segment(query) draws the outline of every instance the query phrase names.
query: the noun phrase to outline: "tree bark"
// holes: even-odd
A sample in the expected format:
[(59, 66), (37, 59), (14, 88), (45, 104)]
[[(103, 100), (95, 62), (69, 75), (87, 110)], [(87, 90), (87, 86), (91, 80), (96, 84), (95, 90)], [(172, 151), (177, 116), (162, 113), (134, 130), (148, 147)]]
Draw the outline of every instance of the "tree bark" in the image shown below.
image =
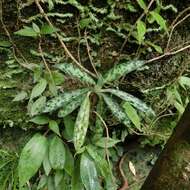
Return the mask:
[(189, 190), (190, 188), (190, 103), (187, 107), (185, 112), (181, 118), (179, 122), (172, 135), (168, 141), (163, 151), (160, 155), (154, 166), (141, 189), (142, 190)]

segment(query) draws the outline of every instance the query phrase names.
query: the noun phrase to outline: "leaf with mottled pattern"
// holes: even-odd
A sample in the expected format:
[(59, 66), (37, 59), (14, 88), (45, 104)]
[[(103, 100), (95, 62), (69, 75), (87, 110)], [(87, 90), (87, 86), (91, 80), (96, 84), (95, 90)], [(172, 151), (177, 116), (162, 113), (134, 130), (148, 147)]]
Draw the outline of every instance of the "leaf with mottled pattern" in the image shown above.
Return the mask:
[(100, 190), (102, 189), (100, 185), (98, 175), (94, 161), (91, 159), (87, 153), (83, 153), (81, 157), (80, 166), (80, 171), (81, 179), (83, 184), (87, 190)]
[(123, 76), (129, 73), (138, 69), (144, 65), (145, 63), (145, 61), (139, 60), (132, 60), (134, 61), (130, 61), (116, 65), (107, 72), (105, 73), (103, 77), (104, 79), (103, 78), (104, 83), (111, 82), (117, 80)]
[(86, 97), (83, 101), (80, 108), (75, 124), (74, 131), (74, 145), (77, 152), (79, 151), (83, 144), (84, 143), (87, 131), (89, 122), (90, 107), (89, 92)]
[(82, 95), (88, 91), (90, 89), (84, 88), (86, 89), (79, 89), (67, 92), (65, 92), (61, 94), (54, 98), (53, 98), (47, 102), (44, 108), (43, 113), (46, 113), (54, 111), (60, 108), (69, 102), (70, 102), (75, 98)]
[(112, 89), (107, 89), (103, 92), (108, 92), (120, 98), (125, 101), (130, 103), (132, 105), (137, 109), (145, 113), (147, 114), (145, 115), (151, 116), (155, 116), (155, 115), (154, 111), (141, 100), (135, 97), (130, 94), (127, 93), (123, 91)]
[(77, 67), (70, 63), (65, 63), (61, 64), (58, 64), (54, 66), (59, 69), (65, 73), (75, 78), (80, 80), (82, 82), (94, 85), (96, 84), (94, 80), (86, 73), (83, 71), (82, 71)]
[(59, 109), (58, 116), (59, 117), (61, 118), (66, 116), (70, 114), (71, 113), (80, 106), (82, 101), (84, 97), (85, 96), (78, 96), (78, 97), (72, 100), (72, 101), (65, 105), (63, 107), (60, 111)]
[(116, 101), (108, 96), (104, 94), (103, 93), (103, 97), (105, 102), (108, 106), (112, 113), (118, 120), (120, 122), (126, 125), (127, 126), (128, 126), (130, 125), (130, 121), (128, 117), (124, 111)]

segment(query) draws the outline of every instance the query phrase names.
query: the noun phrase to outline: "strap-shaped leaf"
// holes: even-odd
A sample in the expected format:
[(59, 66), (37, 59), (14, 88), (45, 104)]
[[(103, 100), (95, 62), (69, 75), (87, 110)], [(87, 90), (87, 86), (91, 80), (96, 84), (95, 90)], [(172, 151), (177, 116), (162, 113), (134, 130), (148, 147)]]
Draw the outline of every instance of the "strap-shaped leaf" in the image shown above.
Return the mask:
[(100, 185), (98, 176), (95, 164), (93, 160), (91, 159), (87, 153), (83, 153), (81, 157), (80, 167), (80, 171), (81, 179), (83, 184), (87, 190), (100, 190), (102, 189)]
[(20, 157), (19, 163), (18, 166), (18, 170), (20, 186), (21, 187), (34, 175), (35, 175), (38, 170), (40, 167), (45, 156), (45, 155), (47, 148), (47, 139), (43, 136), (40, 134), (35, 134), (25, 146), (22, 151)]
[(70, 114), (71, 113), (80, 106), (82, 101), (84, 97), (85, 96), (78, 96), (78, 97), (72, 100), (72, 101), (65, 105), (63, 107), (60, 111), (59, 109), (58, 116), (59, 118), (64, 117)]
[(135, 60), (137, 61), (130, 61), (116, 65), (112, 68), (106, 73), (105, 74), (103, 77), (104, 79), (104, 83), (105, 83), (117, 80), (121, 77), (131, 72), (136, 70), (141, 67), (145, 64), (145, 61), (139, 60)]
[(66, 104), (71, 101), (75, 98), (82, 95), (83, 94), (89, 91), (87, 90), (89, 89), (84, 88), (86, 89), (82, 89), (74, 90), (69, 92), (65, 92), (56, 97), (52, 99), (47, 102), (44, 108), (43, 113), (46, 113), (54, 111), (62, 107)]
[(86, 149), (89, 154), (93, 159), (96, 165), (100, 171), (102, 176), (103, 176), (106, 183), (106, 189), (113, 190), (117, 189), (115, 182), (114, 176), (112, 174), (111, 170), (112, 170), (109, 165), (105, 158), (101, 157), (101, 155), (97, 153), (97, 152), (96, 148), (91, 145), (88, 145), (86, 148)]
[(130, 121), (128, 117), (121, 106), (112, 98), (111, 98), (108, 96), (104, 94), (102, 94), (105, 102), (108, 106), (112, 113), (118, 120), (120, 122), (126, 125), (126, 126), (130, 125)]
[(83, 71), (82, 71), (77, 67), (70, 63), (65, 63), (61, 64), (58, 64), (54, 66), (59, 69), (65, 73), (75, 78), (80, 80), (82, 82), (94, 85), (96, 84), (94, 80), (86, 73)]
[(87, 131), (89, 122), (90, 106), (89, 93), (88, 93), (81, 105), (75, 124), (74, 133), (74, 145), (77, 152), (79, 151), (83, 144), (84, 143)]
[(155, 116), (155, 115), (154, 111), (141, 100), (133, 96), (132, 95), (127, 93), (123, 91), (112, 89), (106, 89), (105, 92), (108, 92), (120, 98), (125, 101), (129, 102), (132, 105), (137, 109), (145, 113), (149, 116)]

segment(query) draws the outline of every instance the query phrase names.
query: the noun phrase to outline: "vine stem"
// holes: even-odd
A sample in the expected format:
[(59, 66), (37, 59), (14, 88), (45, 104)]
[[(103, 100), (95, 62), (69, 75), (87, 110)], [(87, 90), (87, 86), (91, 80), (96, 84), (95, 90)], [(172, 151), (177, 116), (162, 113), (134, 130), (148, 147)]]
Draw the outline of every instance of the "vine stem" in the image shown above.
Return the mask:
[(177, 54), (190, 48), (190, 44), (186, 46), (179, 49), (175, 51), (170, 52), (170, 51), (167, 52), (162, 55), (155, 57), (144, 62), (149, 63), (151, 63), (155, 61), (159, 60), (167, 56), (169, 56)]
[[(56, 32), (55, 33), (55, 34), (57, 37), (61, 45), (66, 53), (76, 65), (82, 69), (82, 70), (90, 75), (95, 78), (97, 78), (95, 74), (91, 72), (80, 64), (75, 58), (72, 54), (68, 49), (67, 47), (63, 41), (61, 35)], [(40, 12), (40, 14), (42, 14), (43, 15), (45, 19), (51, 27), (54, 27), (52, 23), (45, 12), (44, 11), (41, 5), (40, 6), (39, 0), (35, 0), (35, 3), (38, 8)]]

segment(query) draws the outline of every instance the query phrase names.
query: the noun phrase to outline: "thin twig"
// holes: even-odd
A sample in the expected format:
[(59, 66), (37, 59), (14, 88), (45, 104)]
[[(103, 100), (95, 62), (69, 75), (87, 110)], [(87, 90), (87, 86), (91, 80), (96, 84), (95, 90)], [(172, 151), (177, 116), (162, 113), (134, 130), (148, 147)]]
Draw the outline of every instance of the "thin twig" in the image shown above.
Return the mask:
[[(181, 14), (179, 14), (174, 21), (171, 26), (172, 26), (171, 30), (167, 44), (166, 49), (167, 52), (171, 41), (171, 40), (173, 32), (176, 27), (183, 22), (189, 17), (190, 17), (190, 13), (188, 14), (180, 20), (177, 22), (178, 18), (179, 18), (183, 15)], [(183, 14), (187, 11), (190, 10), (190, 7), (186, 8), (188, 9), (184, 9), (186, 10), (182, 12)]]
[[(88, 70), (79, 63), (71, 53), (68, 49), (64, 42), (63, 43), (62, 36), (56, 32), (55, 33), (55, 34), (57, 37), (60, 43), (67, 55), (71, 58), (74, 63), (84, 71), (93, 77), (96, 78), (96, 75)], [(35, 0), (36, 5), (38, 8), (40, 12), (44, 17), (45, 19), (51, 27), (54, 27), (52, 23), (49, 19), (47, 15), (44, 11), (42, 7), (39, 2), (39, 0)]]
[(188, 45), (175, 51), (170, 52), (170, 51), (167, 52), (162, 55), (156, 57), (146, 61), (146, 63), (151, 63), (155, 61), (159, 60), (167, 56), (169, 56), (177, 54), (186, 50), (190, 48), (190, 45)]
[(91, 65), (93, 68), (93, 69), (97, 76), (99, 76), (99, 75), (93, 62), (90, 52), (90, 48), (87, 37), (87, 33), (85, 29), (85, 38), (87, 50), (88, 55)]
[(128, 182), (127, 178), (124, 173), (123, 168), (122, 170), (124, 159), (125, 161), (126, 154), (124, 154), (119, 163), (119, 170), (121, 175), (123, 179), (123, 186), (118, 190), (124, 190), (128, 189), (129, 185), (128, 187)]

